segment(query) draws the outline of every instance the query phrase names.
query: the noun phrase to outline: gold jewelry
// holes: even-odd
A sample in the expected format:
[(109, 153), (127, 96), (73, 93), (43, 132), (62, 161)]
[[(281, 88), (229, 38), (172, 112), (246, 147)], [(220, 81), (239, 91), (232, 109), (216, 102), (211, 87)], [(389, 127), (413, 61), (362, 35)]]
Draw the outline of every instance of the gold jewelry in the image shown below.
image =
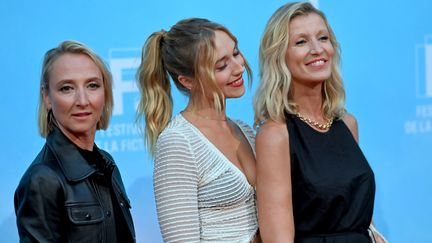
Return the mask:
[(332, 124), (334, 119), (333, 118), (329, 119), (329, 121), (323, 124), (315, 121), (313, 121), (307, 117), (306, 117), (302, 115), (298, 112), (296, 112), (296, 116), (301, 120), (314, 127), (321, 130), (326, 130), (330, 128)]
[(193, 111), (185, 110), (183, 112), (189, 113), (197, 117), (208, 120), (217, 121), (227, 121), (227, 117), (226, 116), (222, 118), (213, 118), (209, 116), (207, 116), (201, 115)]

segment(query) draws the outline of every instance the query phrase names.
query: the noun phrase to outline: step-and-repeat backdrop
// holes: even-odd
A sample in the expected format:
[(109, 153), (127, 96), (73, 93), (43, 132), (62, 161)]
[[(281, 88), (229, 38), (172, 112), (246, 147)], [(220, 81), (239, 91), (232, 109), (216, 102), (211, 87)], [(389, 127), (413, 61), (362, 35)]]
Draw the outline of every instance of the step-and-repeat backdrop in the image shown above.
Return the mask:
[[(170, 0), (158, 1), (136, 0), (126, 1), (104, 0), (82, 0), (10, 1), (0, 1), (0, 75), (1, 138), (0, 143), (0, 241), (5, 243), (18, 241), (13, 204), (13, 194), (21, 176), (44, 144), (44, 140), (38, 135), (36, 121), (40, 70), (43, 54), (63, 40), (72, 39), (85, 43), (102, 56), (111, 69), (114, 79), (115, 110), (109, 129), (98, 133), (97, 144), (111, 153), (119, 166), (131, 201), (138, 242), (162, 242), (156, 217), (152, 185), (152, 161), (145, 148), (142, 137), (134, 123), (138, 94), (135, 82), (135, 73), (139, 64), (140, 50), (146, 38), (154, 31), (166, 29), (181, 19), (191, 17), (203, 17), (224, 24), (238, 37), (240, 47), (253, 68), (254, 84), (243, 98), (228, 101), (228, 112), (231, 117), (241, 119), (252, 125), (253, 120), (252, 97), (258, 82), (258, 48), (261, 35), (267, 20), (274, 11), (287, 1), (241, 0), (236, 1), (226, 0), (211, 1), (189, 0), (182, 1)], [(326, 13), (342, 47), (342, 68), (347, 94), (347, 108), (359, 121), (360, 145), (374, 170), (377, 184), (374, 218), (375, 223), (391, 242), (432, 242), (432, 146), (432, 2), (428, 0), (413, 0), (409, 2), (401, 0), (376, 1), (372, 0), (346, 1), (317, 0), (312, 2)], [(186, 104), (186, 98), (175, 92), (175, 112), (180, 111)]]

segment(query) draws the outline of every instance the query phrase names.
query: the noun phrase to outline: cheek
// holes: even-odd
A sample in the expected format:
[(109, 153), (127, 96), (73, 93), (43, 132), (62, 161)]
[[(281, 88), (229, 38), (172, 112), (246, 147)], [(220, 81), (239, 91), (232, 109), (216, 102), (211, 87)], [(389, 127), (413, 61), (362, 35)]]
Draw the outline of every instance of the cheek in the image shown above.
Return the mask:
[(292, 72), (298, 69), (299, 63), (298, 57), (297, 59), (294, 55), (290, 55), (288, 56), (287, 57), (286, 62), (288, 69)]
[(105, 104), (105, 96), (103, 92), (94, 97), (93, 102), (92, 102), (94, 105), (95, 109), (99, 111), (100, 112), (102, 112), (103, 109)]
[(334, 47), (330, 44), (326, 49), (327, 49), (328, 56), (331, 58), (334, 56), (335, 51)]
[(334, 48), (332, 47), (330, 47), (328, 51), (328, 55), (329, 65), (330, 63), (329, 67), (331, 68), (333, 64), (333, 60), (335, 52)]
[(294, 69), (301, 63), (303, 63), (303, 59), (300, 52), (290, 50), (292, 51), (288, 51), (286, 57), (286, 62), (289, 69)]
[(63, 124), (67, 121), (68, 117), (68, 114), (70, 114), (71, 107), (73, 106), (73, 103), (63, 97), (55, 97), (55, 95), (51, 97), (49, 97), (50, 102), (50, 106), (53, 115), (59, 124)]
[(67, 110), (70, 105), (71, 107), (71, 101), (68, 99), (64, 97), (58, 97), (54, 95), (48, 97), (48, 101), (52, 110), (56, 113), (60, 113), (65, 110)]
[(215, 80), (218, 86), (222, 88), (229, 78), (229, 72), (228, 72), (225, 70), (221, 72), (217, 72), (215, 75)]

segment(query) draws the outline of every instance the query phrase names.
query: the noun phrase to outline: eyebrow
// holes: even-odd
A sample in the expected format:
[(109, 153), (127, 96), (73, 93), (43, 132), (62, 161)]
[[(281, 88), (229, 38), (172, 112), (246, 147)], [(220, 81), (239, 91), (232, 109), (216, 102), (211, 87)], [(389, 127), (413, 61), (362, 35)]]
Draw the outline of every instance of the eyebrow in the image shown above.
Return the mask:
[[(301, 37), (308, 36), (308, 34), (303, 32), (299, 33), (291, 36), (294, 38), (298, 38)], [(318, 35), (325, 34), (329, 35), (329, 31), (326, 29), (321, 29), (315, 34)]]
[[(103, 78), (102, 78), (95, 76), (94, 77), (90, 77), (85, 80), (85, 82), (98, 81), (103, 82)], [(71, 79), (68, 78), (60, 80), (57, 84), (64, 85), (62, 84), (69, 83), (73, 83), (74, 81), (74, 79)]]

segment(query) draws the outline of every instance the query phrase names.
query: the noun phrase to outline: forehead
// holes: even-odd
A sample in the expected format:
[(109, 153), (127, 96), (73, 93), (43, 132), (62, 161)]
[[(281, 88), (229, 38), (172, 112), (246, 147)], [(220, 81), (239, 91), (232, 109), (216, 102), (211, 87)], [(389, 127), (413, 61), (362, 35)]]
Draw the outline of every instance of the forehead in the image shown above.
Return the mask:
[(328, 31), (327, 27), (322, 17), (319, 15), (315, 13), (309, 13), (309, 14), (297, 16), (292, 19), (289, 24), (289, 32), (290, 36), (293, 36), (301, 34), (315, 33), (321, 31)]
[(96, 64), (88, 55), (82, 54), (66, 53), (58, 57), (52, 64), (50, 71), (50, 79), (73, 79), (82, 78), (86, 76), (100, 77), (102, 76), (101, 72), (99, 68)]
[(234, 40), (225, 32), (220, 30), (216, 30), (218, 31), (215, 31), (215, 35), (214, 39), (216, 54), (218, 58), (222, 57), (228, 53), (231, 53), (234, 48), (236, 44)]

